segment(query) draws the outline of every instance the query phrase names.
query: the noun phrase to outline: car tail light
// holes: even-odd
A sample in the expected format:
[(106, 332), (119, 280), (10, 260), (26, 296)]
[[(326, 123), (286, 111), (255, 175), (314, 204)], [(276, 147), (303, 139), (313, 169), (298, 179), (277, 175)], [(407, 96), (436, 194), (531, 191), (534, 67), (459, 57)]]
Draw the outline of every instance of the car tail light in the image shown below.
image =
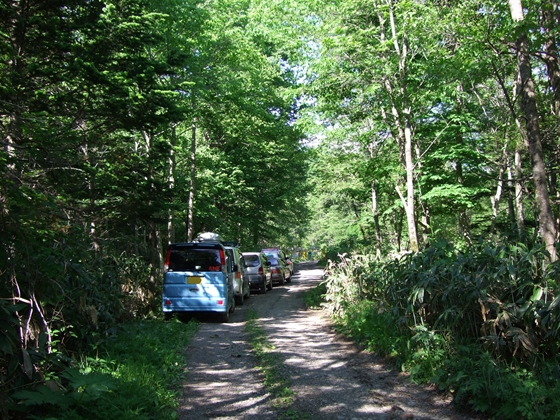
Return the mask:
[(220, 249), (219, 252), (220, 259), (222, 271), (224, 273), (226, 273), (226, 263), (225, 254), (223, 249)]
[(258, 275), (263, 275), (264, 273), (263, 268), (261, 265), (258, 269)]
[(167, 306), (171, 305), (171, 301), (169, 300), (165, 300), (164, 304)]
[(220, 300), (217, 301), (218, 306), (219, 305), (223, 305), (224, 303), (224, 301), (220, 299)]
[(170, 247), (167, 251), (166, 258), (164, 265), (164, 273), (167, 273), (169, 270), (170, 258), (171, 254), (171, 250)]

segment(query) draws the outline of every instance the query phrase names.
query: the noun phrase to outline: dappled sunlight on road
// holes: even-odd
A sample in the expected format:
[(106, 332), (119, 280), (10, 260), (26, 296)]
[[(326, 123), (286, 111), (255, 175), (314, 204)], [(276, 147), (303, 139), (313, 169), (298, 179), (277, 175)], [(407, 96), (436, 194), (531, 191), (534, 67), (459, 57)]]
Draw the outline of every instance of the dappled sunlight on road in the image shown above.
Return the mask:
[(437, 393), (428, 394), (425, 388), (410, 386), (405, 377), (389, 370), (382, 362), (360, 349), (350, 340), (337, 334), (324, 311), (306, 310), (302, 297), (304, 292), (318, 285), (323, 279), (323, 269), (307, 264), (297, 271), (291, 282), (274, 288), (263, 295), (253, 295), (231, 315), (229, 323), (225, 324), (203, 319), (200, 329), (187, 349), (188, 370), (183, 387), (184, 395), (179, 413), (179, 420), (237, 420), (242, 419), (261, 420), (276, 419), (281, 417), (271, 403), (270, 396), (264, 386), (264, 376), (254, 367), (259, 363), (248, 343), (244, 328), (247, 311), (254, 311), (271, 344), (283, 375), (289, 380), (294, 401), (290, 409), (311, 420), (363, 420), (378, 419), (457, 420), (465, 417), (450, 415), (447, 406), (449, 402), (437, 397)]

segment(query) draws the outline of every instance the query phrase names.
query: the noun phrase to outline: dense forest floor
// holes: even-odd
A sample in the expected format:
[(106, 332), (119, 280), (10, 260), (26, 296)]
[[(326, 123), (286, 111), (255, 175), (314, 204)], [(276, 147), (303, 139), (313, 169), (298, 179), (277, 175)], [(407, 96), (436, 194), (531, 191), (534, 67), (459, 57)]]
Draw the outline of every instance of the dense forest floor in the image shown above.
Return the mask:
[[(235, 311), (229, 324), (221, 324), (209, 319), (203, 319), (200, 329), (187, 348), (187, 369), (179, 411), (179, 418), (183, 420), (216, 419), (328, 419), (345, 420), (380, 419), (472, 419), (477, 417), (459, 411), (451, 405), (451, 401), (433, 388), (411, 384), (407, 376), (392, 368), (382, 359), (361, 349), (354, 343), (336, 333), (327, 314), (319, 310), (306, 310), (303, 299), (303, 293), (319, 284), (323, 271), (314, 264), (300, 264), (292, 282), (283, 286), (278, 286), (264, 295), (254, 295)], [(252, 348), (245, 326), (247, 315), (254, 310), (258, 315), (257, 321), (266, 334), (286, 385), (293, 395), (283, 401), (274, 397), (266, 386), (265, 372), (258, 368), (261, 362)]]

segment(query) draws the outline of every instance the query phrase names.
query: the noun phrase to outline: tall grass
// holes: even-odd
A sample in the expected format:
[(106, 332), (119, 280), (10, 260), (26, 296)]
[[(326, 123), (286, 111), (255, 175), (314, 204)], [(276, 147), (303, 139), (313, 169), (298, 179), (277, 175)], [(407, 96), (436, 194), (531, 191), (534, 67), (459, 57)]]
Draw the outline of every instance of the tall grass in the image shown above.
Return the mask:
[[(432, 381), (456, 395), (456, 402), (467, 403), (477, 410), (504, 418), (511, 416), (530, 419), (545, 418), (560, 412), (560, 404), (552, 397), (558, 390), (558, 336), (560, 329), (559, 264), (546, 264), (545, 250), (538, 248), (529, 248), (523, 245), (497, 245), (481, 242), (461, 251), (446, 241), (438, 241), (424, 252), (406, 255), (401, 258), (382, 261), (368, 255), (341, 255), (339, 261), (329, 263), (325, 304), (343, 330), (373, 350), (389, 358), (411, 374), (412, 379), (419, 382)], [(530, 403), (527, 398), (512, 400), (511, 395), (531, 395)]]

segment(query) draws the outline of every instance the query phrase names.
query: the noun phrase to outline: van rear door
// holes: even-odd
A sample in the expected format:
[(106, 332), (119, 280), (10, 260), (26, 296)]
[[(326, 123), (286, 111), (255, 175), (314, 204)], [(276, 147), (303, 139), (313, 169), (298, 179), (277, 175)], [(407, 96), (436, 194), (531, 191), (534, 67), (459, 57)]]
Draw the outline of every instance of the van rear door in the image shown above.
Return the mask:
[(223, 248), (217, 244), (199, 243), (172, 244), (168, 249), (163, 289), (163, 312), (191, 312), (202, 311), (223, 312), (227, 311), (228, 303), (228, 283), (225, 257)]

